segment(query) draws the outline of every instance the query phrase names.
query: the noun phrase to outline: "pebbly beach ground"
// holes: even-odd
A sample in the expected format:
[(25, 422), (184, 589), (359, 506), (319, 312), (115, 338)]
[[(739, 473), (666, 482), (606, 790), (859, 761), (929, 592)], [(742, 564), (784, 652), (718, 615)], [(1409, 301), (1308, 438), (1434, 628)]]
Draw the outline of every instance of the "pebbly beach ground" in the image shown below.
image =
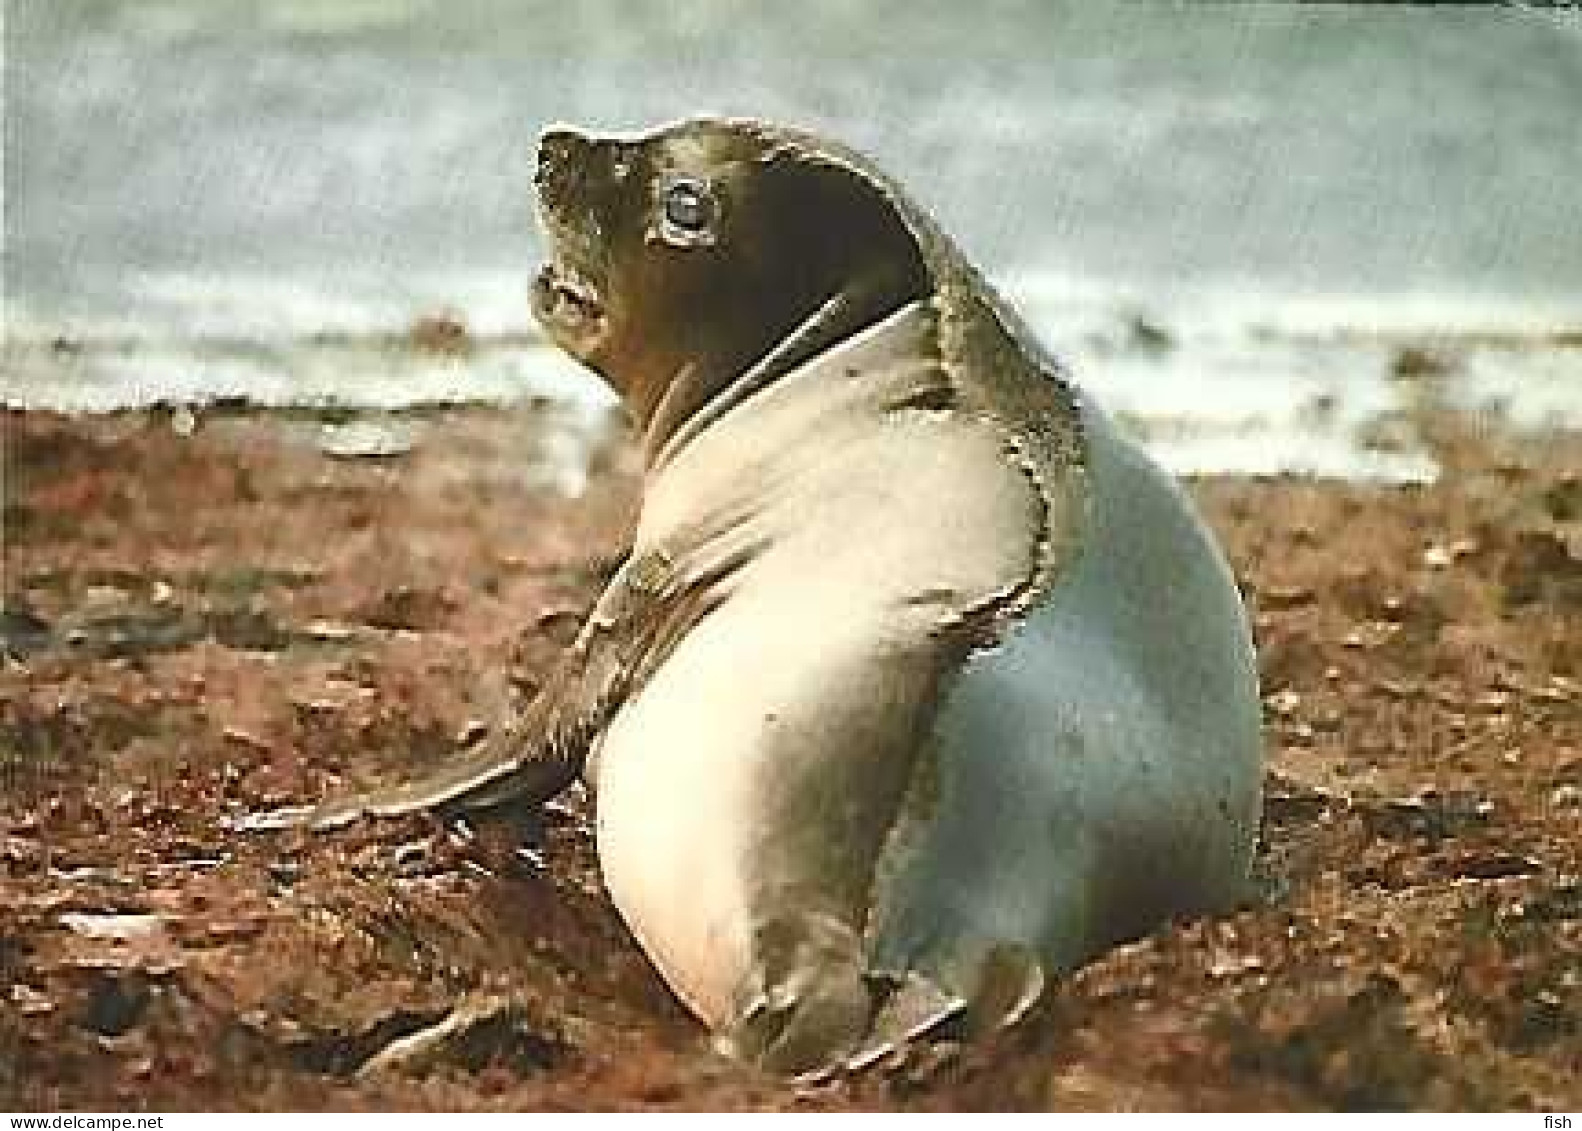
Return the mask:
[[(1582, 1105), (1582, 436), (1516, 433), (1491, 416), (1440, 415), (1428, 423), (1442, 474), (1427, 486), (1214, 475), (1190, 482), (1237, 569), (1259, 636), (1267, 721), (1266, 902), (1221, 920), (1177, 924), (1110, 954), (1059, 985), (1032, 1019), (988, 1047), (924, 1049), (854, 1079), (801, 1091), (720, 1059), (651, 972), (599, 889), (586, 796), (570, 795), (541, 812), (460, 823), (408, 817), (324, 835), (239, 833), (227, 819), (402, 775), (444, 756), (533, 687), (616, 561), (631, 516), (636, 472), (628, 448), (613, 434), (577, 498), (528, 473), (554, 409), (530, 403), (351, 420), (303, 411), (154, 409), (89, 416), (10, 411), (4, 416), (4, 660), (0, 687), (0, 1108), (29, 1109), (1041, 1108), (1574, 1109)], [(367, 423), (398, 443), (326, 443)]]

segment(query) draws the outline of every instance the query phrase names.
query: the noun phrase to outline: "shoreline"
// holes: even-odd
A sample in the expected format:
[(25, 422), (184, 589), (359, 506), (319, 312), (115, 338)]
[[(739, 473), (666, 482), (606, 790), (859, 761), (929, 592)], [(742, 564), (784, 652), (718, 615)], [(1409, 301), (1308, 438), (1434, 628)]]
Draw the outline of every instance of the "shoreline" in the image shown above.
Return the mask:
[[(1095, 400), (1137, 432), (1167, 469), (1187, 476), (1304, 474), (1349, 481), (1430, 482), (1440, 469), (1429, 417), (1482, 412), (1506, 431), (1546, 436), (1582, 430), (1582, 402), (1574, 393), (1582, 368), (1582, 330), (1561, 321), (1540, 332), (1496, 331), (1466, 323), (1459, 332), (1404, 325), (1389, 333), (1360, 320), (1278, 327), (1243, 321), (1227, 328), (1210, 317), (1161, 318), (1134, 304), (1112, 303), (1101, 313), (1068, 311), (1052, 300), (1028, 310), (1053, 346), (1053, 354)], [(454, 310), (438, 308), (401, 328), (357, 333), (319, 333), (275, 340), (180, 338), (161, 340), (25, 337), (8, 340), (0, 400), (11, 411), (109, 414), (168, 410), (200, 419), (262, 413), (321, 420), (338, 427), (353, 419), (364, 434), (409, 431), (404, 421), (478, 408), (505, 411), (554, 409), (581, 445), (562, 443), (562, 478), (577, 481), (584, 456), (618, 427), (618, 407), (602, 383), (528, 331), (475, 325)]]
[[(1274, 879), (1274, 901), (1225, 919), (1177, 925), (1111, 953), (1061, 983), (1028, 1025), (983, 1049), (931, 1051), (806, 1095), (715, 1058), (632, 945), (599, 889), (585, 797), (573, 795), (535, 818), (458, 827), (414, 817), (317, 837), (228, 833), (221, 818), (318, 797), (331, 788), (392, 778), (454, 749), (463, 733), (532, 690), (617, 557), (632, 515), (633, 455), (618, 437), (592, 438), (588, 475), (574, 486), (541, 473), (567, 439), (550, 403), (428, 410), (399, 444), (325, 451), (320, 412), (146, 410), (99, 416), (4, 413), (4, 667), (0, 675), (0, 1067), (0, 1105), (18, 1109), (443, 1108), (1574, 1108), (1582, 1103), (1582, 849), (1582, 472), (1578, 430), (1519, 434), (1492, 419), (1425, 409), (1412, 423), (1443, 471), (1433, 484), (1218, 475), (1188, 481), (1241, 577), (1259, 639), (1269, 757), (1263, 867)], [(402, 1065), (379, 1053), (450, 1018), (458, 1034)]]

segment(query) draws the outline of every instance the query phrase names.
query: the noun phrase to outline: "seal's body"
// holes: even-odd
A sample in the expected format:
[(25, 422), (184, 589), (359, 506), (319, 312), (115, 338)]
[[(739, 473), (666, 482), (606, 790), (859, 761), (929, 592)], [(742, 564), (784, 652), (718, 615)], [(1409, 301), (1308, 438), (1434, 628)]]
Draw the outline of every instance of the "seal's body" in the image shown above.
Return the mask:
[(719, 534), (760, 547), (604, 734), (595, 759), (600, 860), (612, 895), (644, 947), (688, 1006), (713, 1027), (727, 1031), (742, 1018), (744, 985), (762, 993), (763, 938), (782, 916), (822, 914), (817, 942), (792, 962), (849, 964), (852, 1016), (867, 1020), (864, 979), (922, 974), (949, 1000), (970, 1000), (995, 949), (1038, 955), (1043, 970), (1061, 971), (1171, 915), (1226, 907), (1242, 896), (1257, 819), (1260, 763), (1254, 662), (1233, 581), (1180, 489), (1094, 407), (1082, 406), (1087, 514), (1082, 541), (1059, 578), (997, 646), (961, 655), (938, 628), (942, 612), (992, 598), (1028, 570), (1034, 491), (985, 430), (951, 414), (894, 408), (914, 395), (919, 371), (883, 361), (925, 316), (911, 307), (742, 406), (705, 433), (649, 486), (636, 551), (703, 515), (732, 515)]
[(1212, 540), (1178, 487), (1074, 389), (932, 222), (860, 157), (805, 135), (752, 122), (697, 120), (629, 140), (546, 134), (537, 183), (553, 254), (535, 289), (535, 310), (553, 339), (612, 383), (642, 431), (647, 468), (634, 548), (534, 709), (479, 755), (417, 785), (317, 811), (320, 826), (362, 813), (550, 794), (581, 771), (595, 788), (600, 863), (616, 906), (675, 992), (738, 1053), (790, 1072), (850, 1063), (964, 1009), (970, 1025), (1013, 1018), (1052, 974), (1171, 916), (1227, 907), (1243, 895), (1259, 813), (1260, 750), (1254, 657), (1235, 585)]

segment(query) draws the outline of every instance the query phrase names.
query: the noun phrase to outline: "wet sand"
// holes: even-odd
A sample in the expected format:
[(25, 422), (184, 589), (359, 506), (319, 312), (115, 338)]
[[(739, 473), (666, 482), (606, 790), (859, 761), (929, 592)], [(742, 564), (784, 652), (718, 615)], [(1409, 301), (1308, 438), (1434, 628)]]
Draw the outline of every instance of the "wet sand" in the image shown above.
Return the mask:
[(442, 756), (533, 686), (612, 566), (630, 518), (634, 468), (618, 441), (600, 454), (584, 497), (569, 501), (532, 473), (547, 408), (411, 415), (381, 458), (326, 454), (311, 413), (147, 412), (91, 417), (11, 413), (5, 417), (3, 666), (0, 699), (0, 1107), (13, 1109), (400, 1108), (1576, 1108), (1582, 1105), (1582, 451), (1577, 434), (1514, 438), (1480, 418), (1440, 418), (1433, 438), (1446, 474), (1430, 487), (1222, 477), (1192, 483), (1241, 576), (1261, 641), (1269, 757), (1264, 904), (1219, 921), (1179, 924), (1110, 954), (1059, 986), (1030, 1022), (985, 1049), (927, 1048), (857, 1079), (802, 1092), (719, 1059), (650, 971), (599, 890), (585, 797), (471, 826), (404, 818), (325, 835), (232, 833), (222, 819), (388, 778)]

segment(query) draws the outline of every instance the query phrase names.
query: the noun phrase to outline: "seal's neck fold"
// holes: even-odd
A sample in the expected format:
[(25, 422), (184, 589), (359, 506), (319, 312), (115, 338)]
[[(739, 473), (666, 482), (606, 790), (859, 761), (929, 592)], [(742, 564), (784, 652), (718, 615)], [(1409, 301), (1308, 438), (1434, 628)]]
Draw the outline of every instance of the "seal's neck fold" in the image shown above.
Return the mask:
[(732, 378), (709, 372), (705, 364), (690, 363), (678, 373), (643, 424), (644, 465), (650, 474), (661, 470), (681, 449), (713, 423), (773, 383), (794, 373), (798, 368), (819, 355), (889, 317), (916, 296), (889, 296), (888, 300), (862, 289), (846, 289), (829, 297), (778, 341), (759, 359)]

